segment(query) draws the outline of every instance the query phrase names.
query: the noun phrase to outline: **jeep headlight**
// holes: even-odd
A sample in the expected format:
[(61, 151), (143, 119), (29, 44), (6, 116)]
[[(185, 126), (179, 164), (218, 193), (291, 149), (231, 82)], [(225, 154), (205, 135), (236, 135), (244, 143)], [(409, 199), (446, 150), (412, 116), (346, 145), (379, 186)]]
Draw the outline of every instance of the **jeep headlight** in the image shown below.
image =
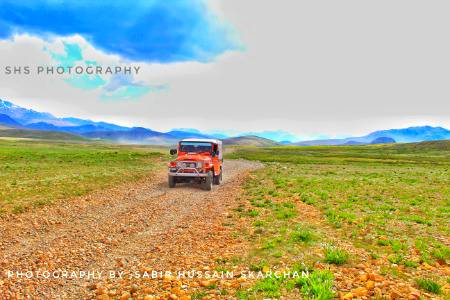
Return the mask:
[(203, 162), (197, 162), (197, 168), (203, 168)]
[(183, 162), (178, 161), (176, 165), (179, 169), (180, 168), (184, 167), (184, 166)]

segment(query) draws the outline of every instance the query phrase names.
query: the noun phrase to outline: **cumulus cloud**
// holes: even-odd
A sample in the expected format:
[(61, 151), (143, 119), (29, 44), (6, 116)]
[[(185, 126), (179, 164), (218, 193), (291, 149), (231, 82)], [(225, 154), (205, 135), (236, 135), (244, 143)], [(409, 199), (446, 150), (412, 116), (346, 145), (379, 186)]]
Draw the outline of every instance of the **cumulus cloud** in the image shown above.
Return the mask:
[(101, 99), (106, 100), (125, 100), (138, 99), (143, 96), (149, 92), (154, 91), (161, 91), (167, 88), (165, 85), (159, 85), (153, 86), (147, 85), (143, 82), (135, 80), (133, 75), (119, 74), (112, 76), (108, 83), (103, 88), (103, 92), (101, 95)]
[[(163, 86), (158, 85), (152, 86), (141, 81), (135, 80), (133, 74), (131, 74), (132, 66), (125, 66), (130, 69), (130, 73), (114, 73), (110, 75), (97, 74), (92, 71), (99, 67), (103, 73), (105, 66), (100, 66), (98, 62), (92, 58), (87, 60), (83, 55), (82, 45), (86, 43), (72, 43), (62, 40), (64, 47), (63, 53), (51, 51), (46, 48), (45, 49), (50, 55), (52, 59), (56, 61), (60, 67), (64, 67), (67, 72), (76, 66), (88, 71), (88, 67), (91, 67), (91, 74), (73, 74), (62, 80), (74, 87), (85, 90), (92, 90), (100, 88), (102, 92), (99, 96), (100, 99), (113, 100), (123, 100), (138, 99), (149, 92), (162, 90)], [(115, 66), (106, 66), (115, 72)], [(121, 66), (117, 66), (121, 71), (125, 69)], [(114, 64), (120, 63), (120, 60), (116, 60)]]
[(72, 1), (66, 0), (56, 1), (52, 0), (26, 1), (5, 0), (0, 2), (0, 38), (20, 33), (27, 33), (44, 37), (55, 36), (67, 36), (78, 34), (84, 37), (97, 48), (109, 53), (116, 54), (133, 61), (161, 62), (194, 61), (208, 61), (227, 51), (239, 48), (239, 44), (236, 33), (230, 25), (212, 13), (205, 0), (184, 0), (160, 1), (136, 0), (94, 1), (84, 0)]
[(104, 87), (106, 91), (114, 91), (120, 88), (125, 85), (139, 85), (138, 83), (134, 83), (133, 81), (133, 77), (129, 75), (127, 75), (120, 74), (112, 77), (108, 84)]

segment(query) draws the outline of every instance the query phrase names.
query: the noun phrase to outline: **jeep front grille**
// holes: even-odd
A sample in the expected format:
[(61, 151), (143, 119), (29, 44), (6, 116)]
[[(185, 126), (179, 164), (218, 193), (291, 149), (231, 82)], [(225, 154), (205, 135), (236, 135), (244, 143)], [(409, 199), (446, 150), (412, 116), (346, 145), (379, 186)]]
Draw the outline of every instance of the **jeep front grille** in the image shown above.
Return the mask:
[(196, 162), (188, 161), (182, 161), (178, 162), (177, 166), (181, 168), (197, 168), (197, 164)]

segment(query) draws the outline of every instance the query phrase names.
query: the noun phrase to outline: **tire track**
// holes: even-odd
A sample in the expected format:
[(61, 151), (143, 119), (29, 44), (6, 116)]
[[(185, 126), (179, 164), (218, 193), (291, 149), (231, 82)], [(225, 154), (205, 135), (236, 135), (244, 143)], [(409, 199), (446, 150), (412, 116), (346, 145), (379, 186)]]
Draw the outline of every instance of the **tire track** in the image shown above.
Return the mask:
[[(237, 188), (245, 174), (259, 165), (250, 161), (225, 161), (224, 170), (224, 182), (219, 186), (215, 186), (211, 192), (204, 191), (195, 185), (181, 184), (174, 189), (169, 189), (166, 182), (167, 178), (165, 170), (161, 170), (136, 183), (126, 184), (120, 187), (96, 192), (86, 196), (18, 216), (13, 216), (0, 221), (0, 267), (3, 271), (0, 275), (0, 295), (4, 300), (27, 295), (34, 298), (78, 299), (88, 294), (87, 286), (94, 280), (62, 278), (57, 279), (8, 277), (8, 271), (19, 272), (53, 270), (65, 270), (74, 271), (99, 270), (106, 271), (128, 264), (135, 264), (144, 258), (147, 253), (155, 250), (161, 242), (172, 239), (171, 232), (179, 228), (189, 228), (191, 219), (204, 220), (206, 224), (218, 216), (212, 210), (225, 210), (228, 203), (237, 196)], [(184, 241), (173, 241), (173, 245)], [(170, 253), (171, 249), (166, 249), (166, 253)], [(172, 254), (176, 254), (176, 247)]]

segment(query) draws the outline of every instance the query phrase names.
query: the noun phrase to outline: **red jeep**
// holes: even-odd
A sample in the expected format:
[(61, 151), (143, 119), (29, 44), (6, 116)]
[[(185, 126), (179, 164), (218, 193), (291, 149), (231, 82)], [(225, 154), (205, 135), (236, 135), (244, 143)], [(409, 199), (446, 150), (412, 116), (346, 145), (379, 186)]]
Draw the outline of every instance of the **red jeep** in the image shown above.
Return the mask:
[(222, 141), (214, 139), (183, 139), (178, 144), (178, 149), (171, 149), (169, 154), (174, 155), (178, 153), (177, 158), (173, 161), (169, 162), (168, 181), (170, 189), (171, 188), (175, 187), (176, 183), (187, 182), (195, 182), (201, 184), (204, 190), (212, 190), (212, 184), (219, 185), (222, 180), (222, 166), (223, 164)]

